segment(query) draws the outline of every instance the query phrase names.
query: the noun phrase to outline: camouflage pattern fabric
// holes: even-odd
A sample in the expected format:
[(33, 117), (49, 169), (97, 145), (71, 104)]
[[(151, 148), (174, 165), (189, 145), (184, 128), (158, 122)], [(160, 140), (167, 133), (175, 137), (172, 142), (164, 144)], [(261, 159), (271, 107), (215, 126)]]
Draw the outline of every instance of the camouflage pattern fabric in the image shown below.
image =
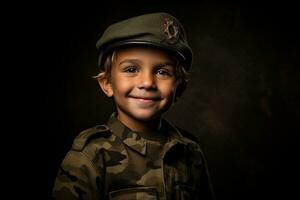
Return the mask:
[(94, 200), (99, 199), (124, 200), (149, 200), (164, 199), (168, 200), (205, 199), (214, 199), (205, 160), (198, 144), (184, 136), (175, 127), (165, 120), (162, 121), (162, 129), (167, 136), (167, 142), (161, 143), (147, 140), (136, 133), (131, 131), (115, 118), (117, 117), (113, 113), (107, 125), (101, 125), (86, 130), (80, 133), (75, 139), (71, 149), (64, 158), (56, 178), (53, 193), (53, 198), (66, 200), (73, 199), (85, 199)]

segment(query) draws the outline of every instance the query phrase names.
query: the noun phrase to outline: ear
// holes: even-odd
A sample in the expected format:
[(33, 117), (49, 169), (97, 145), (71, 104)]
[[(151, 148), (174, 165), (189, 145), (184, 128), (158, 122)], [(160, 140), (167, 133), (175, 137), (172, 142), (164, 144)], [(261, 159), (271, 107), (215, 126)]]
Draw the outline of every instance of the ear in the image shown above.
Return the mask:
[(176, 89), (175, 97), (174, 99), (174, 103), (176, 103), (182, 95), (185, 90), (187, 86), (187, 83), (185, 81), (181, 81), (183, 82), (179, 83)]
[(112, 97), (113, 95), (113, 91), (111, 81), (105, 78), (99, 79), (101, 78), (98, 78), (98, 82), (102, 90), (108, 97)]

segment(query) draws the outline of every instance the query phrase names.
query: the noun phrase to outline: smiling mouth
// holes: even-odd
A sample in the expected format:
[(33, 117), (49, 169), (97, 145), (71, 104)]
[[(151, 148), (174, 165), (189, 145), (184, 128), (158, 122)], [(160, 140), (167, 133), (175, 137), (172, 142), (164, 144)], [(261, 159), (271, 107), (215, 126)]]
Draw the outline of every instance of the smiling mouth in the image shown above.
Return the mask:
[(160, 100), (162, 99), (160, 97), (156, 97), (155, 95), (155, 97), (151, 97), (137, 96), (128, 96), (131, 98), (135, 100), (140, 103), (145, 104), (152, 104)]
[(137, 100), (151, 101), (157, 101), (161, 99), (160, 97), (150, 97), (136, 96), (130, 96), (130, 98), (139, 99)]

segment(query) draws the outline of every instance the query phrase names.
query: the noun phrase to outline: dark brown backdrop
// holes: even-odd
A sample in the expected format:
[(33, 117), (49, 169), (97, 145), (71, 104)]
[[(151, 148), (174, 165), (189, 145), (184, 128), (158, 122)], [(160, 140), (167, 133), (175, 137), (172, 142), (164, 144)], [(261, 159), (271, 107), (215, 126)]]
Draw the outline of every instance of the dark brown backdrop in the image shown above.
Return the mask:
[(209, 1), (200, 1), (196, 3), (168, 1), (146, 2), (139, 1), (118, 3), (114, 1), (96, 5), (81, 4), (62, 6), (58, 4), (45, 5), (39, 12), (43, 18), (41, 25), (44, 56), (41, 65), (43, 79), (43, 130), (39, 139), (43, 141), (43, 147), (48, 154), (46, 159), (42, 176), (47, 183), (45, 191), (50, 194), (57, 168), (76, 134), (81, 130), (100, 123), (104, 123), (112, 111), (112, 105), (100, 91), (97, 82), (90, 77), (97, 74), (97, 57), (95, 43), (108, 25), (121, 19), (149, 12), (166, 11), (176, 16), (184, 24), (195, 56), (190, 84), (182, 99), (165, 115), (169, 120), (195, 134), (199, 140), (207, 158), (216, 195), (220, 199), (260, 199), (260, 197), (281, 197), (285, 199), (294, 195), (299, 184), (293, 182), (297, 175), (296, 163), (298, 159), (296, 135), (299, 131), (299, 42), (297, 28), (299, 24), (296, 6), (289, 3), (264, 3), (260, 2), (228, 3), (213, 3)]

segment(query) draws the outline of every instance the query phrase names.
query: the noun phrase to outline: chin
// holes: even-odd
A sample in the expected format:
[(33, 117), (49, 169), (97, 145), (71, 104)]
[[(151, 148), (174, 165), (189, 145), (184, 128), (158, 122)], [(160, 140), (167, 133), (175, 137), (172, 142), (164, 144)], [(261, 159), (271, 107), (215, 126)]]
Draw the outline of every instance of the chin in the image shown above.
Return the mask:
[(154, 119), (160, 116), (160, 113), (155, 112), (143, 111), (139, 111), (141, 112), (136, 112), (132, 113), (132, 116), (135, 116), (133, 117), (140, 121), (149, 121)]

